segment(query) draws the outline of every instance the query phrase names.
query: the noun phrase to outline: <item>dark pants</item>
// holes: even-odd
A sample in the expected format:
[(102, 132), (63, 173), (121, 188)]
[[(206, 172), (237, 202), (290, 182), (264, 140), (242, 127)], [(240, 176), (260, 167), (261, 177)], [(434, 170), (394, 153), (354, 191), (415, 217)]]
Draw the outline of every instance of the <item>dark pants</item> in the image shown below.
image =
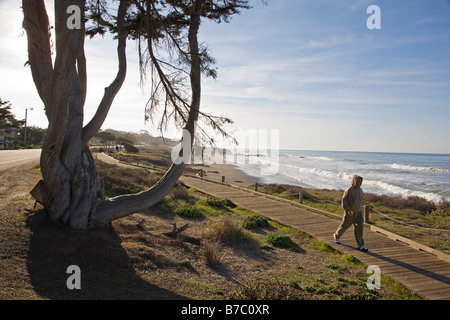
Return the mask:
[(343, 219), (335, 234), (337, 238), (340, 238), (348, 228), (352, 225), (355, 227), (354, 232), (356, 240), (358, 247), (360, 247), (364, 246), (363, 233), (363, 229), (364, 223), (363, 216), (362, 212), (352, 213), (347, 213), (347, 211), (344, 215)]

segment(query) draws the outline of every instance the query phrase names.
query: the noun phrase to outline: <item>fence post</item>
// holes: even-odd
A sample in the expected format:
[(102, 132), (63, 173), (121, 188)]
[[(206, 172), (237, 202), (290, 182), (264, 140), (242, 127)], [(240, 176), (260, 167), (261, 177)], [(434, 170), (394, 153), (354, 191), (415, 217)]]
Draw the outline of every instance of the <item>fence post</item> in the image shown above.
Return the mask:
[(303, 204), (303, 194), (301, 191), (299, 194), (299, 203), (302, 204)]
[(258, 191), (258, 183), (255, 183), (255, 191)]
[(364, 205), (364, 222), (369, 224), (370, 222), (369, 218), (370, 208), (368, 205)]

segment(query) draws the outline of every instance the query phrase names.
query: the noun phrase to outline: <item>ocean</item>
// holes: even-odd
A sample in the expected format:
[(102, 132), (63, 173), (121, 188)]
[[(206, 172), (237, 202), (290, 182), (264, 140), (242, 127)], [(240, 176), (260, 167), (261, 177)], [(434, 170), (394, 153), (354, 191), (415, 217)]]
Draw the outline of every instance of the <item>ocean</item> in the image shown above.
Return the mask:
[(363, 177), (363, 192), (380, 195), (399, 196), (406, 198), (410, 196), (418, 196), (437, 203), (450, 200), (450, 155), (444, 154), (381, 153), (373, 152), (316, 151), (298, 150), (280, 150), (269, 154), (261, 154), (249, 152), (245, 154), (245, 161), (227, 158), (228, 163), (233, 163), (241, 170), (249, 175), (258, 177), (265, 183), (288, 184), (309, 188), (320, 189), (345, 190), (350, 184), (352, 176), (356, 174)]

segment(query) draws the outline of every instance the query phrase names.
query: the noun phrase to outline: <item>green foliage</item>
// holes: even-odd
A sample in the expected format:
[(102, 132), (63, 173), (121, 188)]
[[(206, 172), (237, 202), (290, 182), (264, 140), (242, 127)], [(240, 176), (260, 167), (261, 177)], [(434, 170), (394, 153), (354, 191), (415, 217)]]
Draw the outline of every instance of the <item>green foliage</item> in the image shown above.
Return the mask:
[(26, 149), (42, 149), (42, 145), (30, 145), (32, 144), (28, 145), (25, 147), (23, 148)]
[(444, 202), (437, 205), (435, 210), (432, 213), (432, 214), (440, 216), (450, 217), (450, 202)]
[(360, 260), (359, 260), (355, 257), (353, 255), (349, 254), (344, 256), (344, 260), (351, 264), (355, 265), (359, 265), (361, 264)]
[(25, 121), (23, 120), (17, 120), (15, 116), (11, 111), (12, 105), (9, 101), (3, 101), (0, 97), (0, 125), (3, 125), (7, 127), (13, 127), (18, 128), (24, 125)]
[(291, 281), (287, 284), (292, 287), (299, 290), (301, 289), (298, 283), (294, 281)]
[(270, 225), (267, 219), (267, 218), (264, 217), (259, 215), (250, 215), (245, 218), (243, 222), (243, 227), (246, 229), (251, 230), (255, 229), (259, 227), (269, 227)]
[(188, 259), (184, 259), (181, 261), (181, 265), (187, 268), (192, 268), (192, 265), (190, 260)]
[(216, 197), (210, 196), (208, 196), (206, 200), (206, 203), (211, 206), (218, 208), (224, 208), (226, 207), (235, 208), (236, 206), (231, 200), (227, 199), (221, 199)]
[(182, 208), (178, 208), (173, 212), (181, 216), (191, 218), (199, 218), (203, 216), (196, 208), (186, 207)]
[(329, 253), (336, 253), (337, 251), (333, 248), (324, 242), (314, 238), (310, 241), (312, 241), (315, 248), (321, 251)]
[(294, 243), (289, 236), (276, 234), (271, 234), (267, 236), (267, 242), (271, 244), (272, 246), (277, 247), (289, 249), (289, 248), (293, 247)]
[(326, 291), (324, 287), (316, 283), (312, 284), (314, 285), (305, 286), (304, 289), (305, 291), (309, 293), (321, 295), (326, 293)]
[(218, 288), (215, 288), (214, 291), (215, 294), (218, 295), (223, 296), (224, 294), (222, 290)]
[(349, 268), (345, 267), (335, 264), (330, 264), (326, 266), (328, 267), (327, 268), (338, 271), (340, 273), (342, 273), (348, 270), (348, 269)]
[(139, 149), (133, 145), (129, 143), (123, 142), (122, 143), (125, 148), (127, 152), (134, 153), (139, 153)]

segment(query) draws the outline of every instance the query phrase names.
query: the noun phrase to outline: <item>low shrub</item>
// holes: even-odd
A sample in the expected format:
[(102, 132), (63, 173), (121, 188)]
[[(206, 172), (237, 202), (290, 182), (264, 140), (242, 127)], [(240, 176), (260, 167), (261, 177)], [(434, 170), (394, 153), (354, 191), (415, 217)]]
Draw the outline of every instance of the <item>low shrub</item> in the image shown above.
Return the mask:
[(293, 242), (289, 236), (273, 234), (270, 234), (267, 238), (267, 242), (271, 244), (272, 246), (276, 247), (285, 248), (289, 249), (289, 248), (293, 247), (294, 243)]
[(237, 206), (230, 200), (228, 199), (221, 199), (216, 197), (210, 196), (208, 196), (206, 200), (206, 203), (211, 206), (218, 208), (222, 208), (227, 207), (233, 208)]
[(267, 219), (264, 217), (257, 215), (252, 215), (246, 217), (243, 222), (243, 227), (246, 229), (251, 230), (255, 229), (259, 227), (266, 227), (270, 226), (270, 225)]
[(177, 183), (174, 188), (170, 191), (170, 195), (173, 199), (182, 200), (190, 200), (190, 196), (188, 191), (187, 188), (179, 183)]
[(343, 273), (344, 272), (349, 270), (347, 269), (349, 268), (345, 267), (335, 264), (328, 264), (326, 267), (332, 270), (335, 270), (339, 272), (339, 273)]
[(399, 196), (376, 195), (372, 194), (365, 194), (365, 201), (370, 204), (374, 207), (384, 206), (393, 209), (401, 209), (408, 208), (417, 210), (424, 214), (431, 212), (436, 209), (436, 205), (432, 202), (421, 197), (415, 196), (411, 196), (405, 199)]
[(354, 255), (349, 254), (344, 256), (344, 260), (351, 264), (357, 265), (361, 264), (360, 260), (353, 256)]
[(179, 208), (175, 209), (174, 213), (184, 217), (193, 218), (197, 218), (202, 217), (202, 215), (197, 209), (188, 207), (183, 207), (185, 208)]
[(433, 214), (443, 216), (450, 216), (450, 202), (444, 202), (437, 205), (435, 210), (431, 213)]
[(228, 215), (225, 215), (220, 221), (213, 225), (211, 227), (209, 231), (205, 236), (210, 239), (214, 239), (220, 242), (227, 242), (231, 244), (235, 243), (240, 237), (242, 233), (242, 229), (239, 223)]

